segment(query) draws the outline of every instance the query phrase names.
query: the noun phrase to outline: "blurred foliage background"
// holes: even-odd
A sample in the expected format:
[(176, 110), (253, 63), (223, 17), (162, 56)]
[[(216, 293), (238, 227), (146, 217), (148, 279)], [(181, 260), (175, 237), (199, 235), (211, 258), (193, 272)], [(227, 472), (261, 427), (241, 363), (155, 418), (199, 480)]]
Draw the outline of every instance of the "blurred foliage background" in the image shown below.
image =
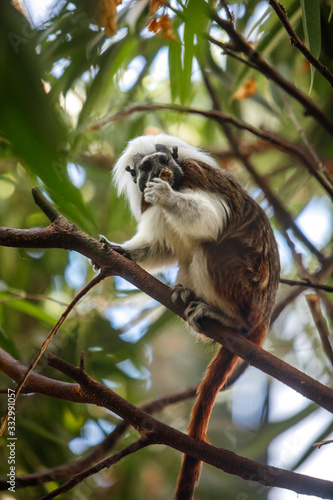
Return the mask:
[[(228, 43), (228, 35), (216, 25), (202, 0), (175, 1), (151, 14), (148, 0), (126, 1), (118, 7), (117, 26), (107, 38), (89, 1), (21, 1), (18, 9), (10, 2), (0, 2), (0, 225), (15, 228), (29, 228), (48, 225), (45, 215), (32, 203), (31, 188), (37, 184), (65, 216), (94, 237), (104, 233), (110, 240), (120, 242), (132, 236), (136, 226), (123, 199), (118, 199), (110, 180), (111, 167), (129, 139), (141, 134), (165, 131), (215, 154), (223, 167), (233, 172), (270, 216), (282, 257), (282, 277), (300, 279), (303, 271), (290, 250), (294, 246), (308, 272), (316, 272), (332, 251), (332, 207), (326, 191), (298, 159), (243, 130), (233, 129), (241, 153), (236, 155), (225, 128), (209, 118), (172, 110), (138, 111), (100, 125), (102, 121), (134, 105), (171, 104), (209, 110), (215, 106), (261, 130), (269, 130), (299, 146), (306, 153), (314, 151), (332, 175), (333, 168), (331, 135), (312, 118), (305, 116), (303, 107), (258, 71), (227, 55), (206, 36)], [(49, 350), (76, 365), (81, 351), (85, 351), (87, 372), (135, 404), (183, 389), (199, 381), (215, 349), (212, 345), (195, 342), (180, 320), (125, 281), (115, 277), (92, 291), (78, 306), (52, 344)], [(313, 442), (332, 436), (333, 420), (328, 413), (253, 368), (217, 400), (208, 434), (212, 443), (260, 461), (331, 479), (326, 464), (332, 463), (330, 447), (313, 448)], [(0, 247), (0, 346), (21, 362), (28, 364), (76, 291), (94, 274), (90, 264), (82, 255), (61, 250), (29, 250)], [(102, 408), (71, 403), (35, 394), (20, 396), (17, 406), (16, 425), (17, 439), (16, 458), (17, 474), (35, 472), (75, 460), (101, 442), (120, 420)], [(289, 37), (266, 0), (228, 1), (238, 32), (251, 42), (279, 73), (310, 97), (332, 119), (332, 91), (328, 81), (311, 68), (300, 52), (289, 43)], [(180, 454), (164, 447), (151, 447), (122, 461), (114, 468), (92, 477), (61, 497), (65, 499), (170, 499), (180, 464)], [(332, 385), (332, 361), (326, 356), (305, 299), (306, 290), (278, 316), (264, 347), (323, 383)], [(304, 2), (313, 10), (305, 10), (297, 0), (285, 0), (283, 4), (297, 33), (332, 72), (333, 32), (331, 24), (332, 4), (329, 0)], [(205, 466), (195, 499), (289, 499), (296, 494), (263, 488)], [(262, 188), (245, 167), (242, 158), (248, 159), (323, 258), (321, 262), (291, 231), (282, 227)], [(157, 417), (185, 431), (192, 401), (168, 407)], [(38, 498), (58, 484), (49, 483), (15, 492), (15, 499)], [(328, 323), (332, 325), (332, 294), (320, 293), (322, 309)], [(0, 465), (1, 476), (8, 474), (6, 440), (4, 436)], [(57, 379), (62, 377), (41, 360), (36, 371)], [(129, 431), (118, 446), (124, 447), (137, 437), (135, 431)], [(290, 292), (290, 286), (281, 285), (277, 302), (281, 303)], [(166, 282), (173, 283), (175, 269), (158, 276)], [(0, 374), (1, 387), (15, 386), (4, 374)], [(0, 394), (1, 413), (6, 409), (6, 394)], [(221, 6), (208, 2), (211, 8), (225, 17)], [(14, 498), (6, 491), (0, 498)]]

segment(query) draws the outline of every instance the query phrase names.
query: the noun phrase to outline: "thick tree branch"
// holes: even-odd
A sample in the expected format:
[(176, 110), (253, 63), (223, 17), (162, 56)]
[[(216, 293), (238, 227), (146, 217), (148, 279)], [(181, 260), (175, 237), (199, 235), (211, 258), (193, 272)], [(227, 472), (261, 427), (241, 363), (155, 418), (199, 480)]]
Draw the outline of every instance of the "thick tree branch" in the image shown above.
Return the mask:
[[(24, 387), (23, 393), (38, 393), (70, 401), (84, 403), (89, 403), (89, 400), (82, 392), (79, 385), (55, 380), (33, 372), (29, 376)], [(0, 370), (13, 380), (19, 382), (27, 371), (27, 367), (23, 364), (15, 359), (9, 354), (7, 352), (0, 348)]]
[[(116, 413), (131, 424), (142, 436), (146, 438), (149, 444), (164, 444), (208, 463), (230, 474), (234, 474), (246, 480), (256, 481), (267, 486), (274, 486), (286, 488), (299, 493), (314, 494), (323, 498), (333, 498), (333, 482), (322, 480), (261, 464), (243, 457), (238, 456), (232, 452), (214, 447), (206, 443), (198, 441), (182, 433), (155, 419), (142, 410), (134, 406), (109, 389), (93, 379), (84, 371), (53, 355), (48, 355), (49, 364), (79, 383), (84, 391), (101, 404)], [(98, 464), (93, 469), (94, 473), (105, 466), (103, 461), (99, 468)], [(73, 478), (73, 486), (78, 482)]]
[[(171, 305), (171, 309), (182, 317), (184, 316), (184, 304), (172, 304), (170, 296), (170, 289), (141, 269), (137, 265), (118, 255), (111, 250), (107, 250), (97, 242), (92, 245), (90, 237), (81, 232), (58, 214), (51, 225), (43, 231), (38, 229), (37, 246), (28, 230), (21, 231), (17, 230), (12, 233), (14, 246), (21, 246), (38, 247), (41, 242), (44, 248), (57, 247), (60, 241), (60, 248), (77, 249), (95, 261), (100, 262), (107, 269), (112, 269), (114, 273), (118, 267), (121, 275), (166, 306)], [(163, 426), (146, 413), (127, 402), (102, 385), (92, 380), (82, 369), (74, 367), (50, 355), (50, 364), (62, 371), (78, 382), (83, 390), (83, 397), (92, 397), (92, 402), (106, 407), (117, 413), (138, 430), (145, 433), (149, 430), (150, 436), (155, 436), (152, 442), (168, 445), (199, 458), (216, 465), (227, 472), (234, 473), (240, 470), (240, 464), (232, 465), (232, 460), (237, 456), (223, 451), (223, 457), (220, 456), (221, 450), (215, 449), (204, 443), (188, 442), (189, 438), (180, 433), (170, 438), (170, 428), (165, 429), (161, 436), (159, 425)], [(205, 333), (210, 337), (225, 345), (228, 349), (245, 359), (250, 363), (277, 378), (330, 411), (333, 411), (333, 392), (321, 384), (276, 358), (232, 331), (220, 331), (219, 325), (207, 319)], [(266, 468), (264, 475), (262, 466), (251, 462), (241, 458), (245, 479), (251, 478), (267, 485), (277, 485), (274, 476), (275, 469)], [(283, 485), (294, 483), (292, 489), (299, 492), (304, 492), (304, 487), (299, 484), (307, 484), (307, 491), (315, 486), (315, 490), (327, 487), (327, 483), (310, 478), (300, 481), (288, 475), (293, 473), (287, 473), (287, 478), (283, 476)], [(0, 234), (0, 238), (5, 233), (5, 245), (10, 246), (10, 236), (5, 228)], [(66, 247), (63, 247), (63, 231), (66, 235)]]
[[(326, 498), (333, 498), (333, 483), (261, 464), (237, 455), (226, 450), (216, 448), (206, 443), (197, 441), (155, 419), (142, 410), (134, 406), (109, 389), (93, 379), (84, 371), (53, 355), (48, 355), (49, 364), (79, 383), (84, 391), (101, 404), (117, 414), (127, 421), (143, 436), (147, 439), (149, 444), (163, 444), (200, 459), (228, 473), (237, 475), (247, 480), (256, 481), (267, 486), (275, 486), (287, 488), (300, 493), (313, 494)], [(94, 473), (99, 468), (98, 464), (93, 469)], [(106, 466), (102, 463), (102, 468)]]
[[(270, 486), (277, 486), (289, 488), (297, 492), (313, 493), (324, 498), (333, 498), (326, 495), (333, 483), (303, 476), (260, 464), (236, 455), (225, 450), (218, 449), (204, 443), (200, 443), (157, 421), (148, 416), (147, 412), (162, 408), (165, 404), (169, 404), (168, 398), (146, 403), (141, 409), (135, 407), (106, 387), (90, 378), (81, 368), (77, 368), (54, 356), (48, 355), (49, 364), (78, 382), (81, 386), (80, 393), (83, 393), (88, 401), (110, 409), (126, 419), (145, 436), (148, 436), (147, 444), (165, 444), (183, 452), (187, 452), (229, 473), (239, 475), (245, 479), (251, 479)], [(111, 448), (127, 428), (127, 423), (123, 421), (103, 443), (103, 449), (97, 448), (86, 460), (82, 459), (76, 464), (68, 464), (67, 474), (63, 474), (66, 465), (46, 471), (47, 477), (43, 472), (17, 477), (17, 483), (21, 486), (26, 486), (70, 475), (78, 471), (77, 465), (82, 467), (90, 465), (88, 460), (97, 460)], [(72, 478), (66, 485), (66, 491), (90, 475), (110, 466), (122, 457), (135, 450), (126, 449)], [(182, 394), (171, 396), (174, 403)], [(6, 487), (6, 481), (0, 483), (2, 487)], [(65, 490), (56, 490), (57, 494)], [(191, 388), (188, 394), (193, 395)], [(29, 378), (33, 378), (35, 374), (31, 374)], [(52, 498), (55, 496), (45, 497)]]
[[(65, 228), (66, 240), (66, 248), (77, 250), (91, 259), (103, 268), (110, 269), (115, 273), (124, 278), (161, 303), (184, 319), (185, 304), (175, 304), (171, 299), (171, 289), (132, 262), (110, 249), (106, 250), (102, 244), (94, 240), (94, 245), (91, 244), (91, 238), (71, 224), (61, 215), (62, 221), (61, 225), (50, 229), (52, 225), (45, 229), (49, 239), (46, 243), (45, 235), (33, 245), (33, 239), (29, 235), (29, 230), (22, 230), (23, 234), (20, 239), (20, 230), (8, 230), (16, 232), (13, 238), (14, 246), (20, 246), (20, 240), (24, 247), (29, 239), (29, 247), (38, 247), (41, 241), (47, 247), (53, 246), (58, 248), (58, 242), (62, 242), (61, 226)], [(255, 345), (231, 331), (220, 331), (219, 325), (209, 321), (204, 333), (209, 337), (224, 345), (247, 362), (271, 375), (328, 410), (333, 412), (333, 392), (324, 386)], [(7, 234), (5, 239), (6, 245), (10, 246), (10, 239)], [(73, 242), (70, 237), (69, 227), (73, 229)], [(0, 245), (3, 232), (6, 233), (6, 229), (0, 231)], [(331, 261), (326, 263), (325, 270), (329, 268)], [(53, 231), (56, 235), (53, 241)]]
[[(127, 430), (129, 425), (126, 421), (122, 421), (116, 427), (106, 438), (103, 442), (96, 446), (83, 457), (75, 461), (63, 464), (38, 472), (17, 476), (17, 483), (19, 487), (33, 486), (50, 481), (56, 481), (73, 475), (81, 472), (104, 458), (114, 447)], [(21, 393), (38, 393), (61, 399), (67, 400), (79, 403), (93, 403), (90, 396), (84, 394), (79, 384), (73, 384), (65, 382), (61, 382), (35, 373), (31, 373), (28, 378)], [(167, 407), (195, 397), (198, 385), (195, 385), (181, 391), (148, 401), (138, 406), (144, 411), (151, 415), (162, 411)], [(0, 348), (0, 370), (18, 383), (28, 368), (17, 360)], [(221, 391), (228, 389), (240, 376), (244, 372), (248, 365), (243, 362), (238, 364)], [(0, 480), (0, 490), (7, 489), (8, 485), (6, 480)]]

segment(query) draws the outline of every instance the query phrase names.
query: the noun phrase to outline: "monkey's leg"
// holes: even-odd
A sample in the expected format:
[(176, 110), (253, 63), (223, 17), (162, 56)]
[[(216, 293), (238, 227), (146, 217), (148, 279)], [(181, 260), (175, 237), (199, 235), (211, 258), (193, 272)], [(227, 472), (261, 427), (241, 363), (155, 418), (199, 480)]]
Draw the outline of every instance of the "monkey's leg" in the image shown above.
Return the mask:
[(236, 330), (238, 333), (245, 334), (247, 330), (240, 325), (238, 320), (230, 317), (223, 312), (199, 300), (189, 302), (185, 312), (186, 317), (188, 323), (192, 329), (201, 334), (203, 329), (201, 322), (203, 318), (208, 318), (216, 321), (224, 326)]

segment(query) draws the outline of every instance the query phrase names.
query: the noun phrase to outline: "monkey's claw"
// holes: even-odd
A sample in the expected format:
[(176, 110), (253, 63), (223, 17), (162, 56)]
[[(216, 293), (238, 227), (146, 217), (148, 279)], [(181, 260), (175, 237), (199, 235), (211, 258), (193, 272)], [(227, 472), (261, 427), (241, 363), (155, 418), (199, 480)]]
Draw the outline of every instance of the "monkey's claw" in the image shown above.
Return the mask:
[(203, 329), (202, 325), (200, 321), (207, 315), (205, 313), (207, 306), (203, 303), (199, 301), (191, 301), (185, 311), (185, 315), (188, 323), (192, 329), (200, 333)]
[(112, 242), (111, 242), (103, 235), (99, 235), (99, 242), (101, 242), (104, 246), (106, 248), (113, 245)]
[(201, 301), (195, 300), (196, 301), (191, 301), (185, 311), (185, 315), (188, 323), (192, 329), (200, 333), (203, 331), (202, 321), (205, 317), (216, 321), (223, 325), (227, 326), (227, 320), (225, 316), (219, 311), (213, 308)]
[(187, 304), (191, 301), (195, 300), (196, 298), (194, 292), (189, 288), (182, 286), (184, 285), (178, 284), (173, 287), (171, 298), (174, 303), (181, 301), (185, 304)]
[(120, 245), (119, 245), (108, 240), (105, 236), (101, 235), (100, 234), (99, 240), (103, 245), (105, 250), (107, 250), (110, 248), (120, 254), (129, 259), (131, 259), (130, 253)]

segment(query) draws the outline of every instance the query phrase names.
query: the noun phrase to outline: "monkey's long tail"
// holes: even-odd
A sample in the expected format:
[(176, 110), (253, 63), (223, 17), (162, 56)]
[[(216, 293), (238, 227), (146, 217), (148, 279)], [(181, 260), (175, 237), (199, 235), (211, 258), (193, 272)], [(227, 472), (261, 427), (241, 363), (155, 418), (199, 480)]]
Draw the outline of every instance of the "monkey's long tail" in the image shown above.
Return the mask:
[[(188, 435), (198, 440), (207, 441), (206, 433), (211, 413), (217, 396), (221, 388), (225, 383), (229, 374), (231, 373), (237, 362), (238, 357), (226, 349), (222, 347), (209, 364), (204, 378), (197, 390), (197, 398), (192, 410), (190, 423), (187, 431)], [(184, 455), (182, 465), (177, 484), (174, 500), (192, 500), (194, 495), (194, 491), (200, 477), (202, 462), (199, 460), (188, 455)], [(263, 342), (266, 332), (266, 327), (262, 327), (251, 333), (250, 340), (259, 346)]]

